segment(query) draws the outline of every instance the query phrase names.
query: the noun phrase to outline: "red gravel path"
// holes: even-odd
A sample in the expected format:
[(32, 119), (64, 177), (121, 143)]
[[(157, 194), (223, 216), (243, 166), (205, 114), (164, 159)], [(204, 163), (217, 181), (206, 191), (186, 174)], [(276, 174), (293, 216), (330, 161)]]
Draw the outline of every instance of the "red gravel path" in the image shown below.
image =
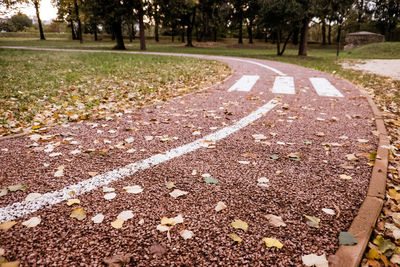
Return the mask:
[[(17, 219), (18, 224), (0, 234), (0, 248), (5, 248), (5, 256), (9, 261), (20, 260), (23, 266), (42, 265), (101, 265), (106, 257), (119, 254), (131, 254), (131, 264), (143, 266), (185, 265), (240, 265), (244, 264), (274, 266), (302, 265), (301, 256), (313, 253), (331, 255), (338, 249), (338, 234), (348, 229), (366, 195), (372, 167), (368, 166), (370, 152), (376, 150), (377, 138), (371, 132), (376, 130), (369, 104), (354, 85), (327, 74), (287, 64), (251, 59), (273, 67), (295, 78), (296, 95), (281, 95), (280, 104), (267, 114), (249, 126), (216, 143), (216, 149), (203, 148), (107, 185), (116, 189), (117, 196), (112, 200), (105, 200), (101, 187), (78, 197), (87, 214), (86, 220), (78, 221), (69, 217), (73, 209), (64, 202)], [(226, 60), (234, 71), (232, 77), (223, 84), (211, 89), (142, 108), (132, 107), (132, 114), (124, 114), (119, 120), (71, 123), (68, 128), (59, 127), (51, 128), (45, 135), (56, 134), (53, 141), (62, 143), (52, 152), (61, 152), (62, 156), (50, 157), (48, 153), (39, 150), (47, 144), (38, 141), (39, 147), (28, 147), (33, 141), (28, 137), (5, 140), (0, 143), (0, 177), (6, 179), (0, 184), (2, 188), (21, 183), (30, 187), (25, 191), (12, 192), (0, 199), (0, 208), (23, 200), (31, 192), (45, 193), (53, 191), (89, 178), (88, 172), (103, 173), (195, 140), (210, 133), (233, 123), (279, 95), (270, 93), (276, 73), (248, 63)], [(344, 98), (319, 97), (308, 80), (309, 77), (325, 77), (343, 94)], [(250, 92), (227, 92), (228, 88), (244, 74), (261, 76)], [(170, 242), (166, 234), (155, 230), (163, 216), (173, 217), (179, 214), (183, 215), (184, 223), (172, 227)], [(85, 153), (70, 155), (71, 150), (103, 149), (121, 142), (130, 136), (136, 140), (124, 149), (116, 148), (105, 153)], [(114, 229), (110, 224), (123, 210), (133, 210), (134, 218), (125, 222), (122, 229)], [(176, 188), (190, 193), (176, 199), (170, 197), (164, 181), (174, 181)], [(268, 213), (282, 217), (288, 226), (278, 228), (271, 226), (265, 218)], [(283, 249), (267, 248), (261, 239), (265, 237), (276, 238), (284, 244)], [(34, 228), (27, 228), (20, 223), (34, 216), (40, 216), (43, 222)], [(250, 227), (247, 232), (232, 228), (231, 223), (235, 218), (246, 221)], [(304, 214), (321, 218), (320, 229), (312, 228), (307, 225)], [(137, 195), (125, 193), (121, 188), (129, 185), (141, 185), (145, 191)], [(204, 184), (202, 173), (208, 173), (218, 179), (218, 184)], [(192, 239), (184, 240), (178, 233), (183, 227), (195, 233)], [(158, 137), (146, 142), (145, 136), (164, 136), (180, 138), (169, 142), (161, 142)], [(270, 144), (255, 142), (252, 134), (265, 134)], [(106, 215), (102, 224), (93, 224), (90, 218), (99, 213)], [(335, 210), (335, 206), (340, 207), (339, 217), (326, 214), (320, 209), (327, 208)], [(259, 177), (267, 177), (270, 181), (268, 189), (256, 185)], [(302, 152), (301, 161), (290, 161), (286, 155), (296, 152)], [(344, 155), (362, 153), (358, 162), (349, 162)], [(218, 213), (213, 210), (219, 201), (225, 202), (228, 208)], [(61, 164), (65, 167), (63, 177), (56, 178), (52, 175)], [(227, 236), (234, 232), (244, 240), (237, 245)], [(159, 257), (152, 251), (159, 243), (166, 251)], [(339, 179), (340, 174), (351, 175), (351, 180)], [(78, 141), (78, 145), (68, 144), (68, 137)], [(344, 169), (341, 165), (347, 162), (355, 169)], [(356, 139), (368, 139), (368, 144), (359, 143)], [(330, 146), (323, 143), (339, 143), (343, 146)], [(269, 158), (272, 154), (280, 156), (276, 161)], [(133, 154), (125, 152), (131, 148), (137, 149)], [(137, 127), (137, 131), (125, 131), (133, 126)], [(318, 137), (316, 132), (324, 132), (326, 136)], [(104, 144), (103, 139), (111, 140), (111, 144)], [(246, 166), (237, 161), (250, 161)], [(192, 135), (197, 129), (202, 135)], [(144, 224), (137, 224), (143, 218)]]

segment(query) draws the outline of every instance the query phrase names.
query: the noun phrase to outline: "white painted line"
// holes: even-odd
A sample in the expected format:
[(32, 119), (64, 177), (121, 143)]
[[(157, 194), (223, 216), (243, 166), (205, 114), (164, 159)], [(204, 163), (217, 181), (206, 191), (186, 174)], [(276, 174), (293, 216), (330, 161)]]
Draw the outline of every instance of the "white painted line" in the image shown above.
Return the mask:
[(254, 61), (242, 59), (229, 57), (223, 57), (219, 56), (221, 57), (217, 57), (215, 58), (226, 59), (237, 61), (244, 62), (260, 66), (261, 67), (265, 68), (274, 72), (282, 76), (287, 76), (284, 73), (274, 68), (264, 64)]
[(259, 78), (259, 76), (257, 75), (243, 75), (233, 86), (228, 89), (228, 92), (236, 91), (249, 92), (255, 84)]
[(294, 79), (293, 77), (285, 76), (277, 76), (275, 79), (274, 84), (272, 89), (272, 93), (285, 94), (295, 94)]
[(309, 78), (312, 84), (318, 95), (322, 96), (333, 97), (343, 97), (343, 96), (340, 91), (337, 90), (327, 79), (323, 78)]
[(25, 201), (19, 202), (0, 208), (0, 223), (16, 219), (23, 216), (37, 211), (44, 207), (48, 208), (56, 204), (71, 198), (70, 192), (75, 191), (74, 197), (78, 196), (127, 177), (132, 175), (140, 170), (144, 170), (183, 155), (194, 151), (204, 146), (204, 140), (210, 140), (216, 142), (240, 130), (260, 118), (274, 108), (277, 104), (277, 100), (271, 100), (255, 111), (244, 117), (232, 125), (224, 128), (192, 142), (170, 150), (163, 154), (158, 154), (137, 162), (129, 164), (121, 168), (111, 171), (105, 173), (66, 187), (58, 191), (50, 192), (42, 195), (39, 199), (29, 202)]

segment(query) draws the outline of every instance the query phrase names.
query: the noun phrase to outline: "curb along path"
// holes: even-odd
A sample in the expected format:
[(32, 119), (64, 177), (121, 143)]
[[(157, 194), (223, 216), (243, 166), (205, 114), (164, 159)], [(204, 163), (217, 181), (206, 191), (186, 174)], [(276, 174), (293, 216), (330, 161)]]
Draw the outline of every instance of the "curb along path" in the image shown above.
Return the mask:
[[(197, 265), (224, 264), (279, 265), (302, 265), (302, 256), (312, 254), (329, 256), (331, 264), (338, 266), (358, 266), (384, 199), (388, 149), (388, 140), (381, 116), (373, 102), (350, 83), (321, 72), (277, 62), (216, 56), (158, 53), (143, 53), (154, 55), (183, 56), (220, 60), (229, 64), (234, 72), (231, 78), (212, 89), (169, 100), (163, 104), (134, 109), (115, 121), (72, 123), (67, 127), (55, 127), (45, 134), (8, 139), (0, 142), (0, 169), (12, 179), (6, 179), (1, 188), (19, 184), (28, 185), (28, 190), (13, 192), (0, 198), (0, 222), (15, 220), (16, 224), (2, 234), (0, 242), (9, 260), (19, 260), (26, 266), (34, 263), (75, 264), (96, 264), (113, 255), (129, 254), (128, 260), (132, 263), (156, 266), (164, 263)], [(348, 229), (359, 242), (354, 246), (338, 246), (338, 234)], [(139, 54), (135, 52), (53, 49), (13, 47), (17, 49), (96, 53), (101, 52)], [(122, 211), (131, 211), (134, 218), (124, 219), (120, 229), (113, 224)], [(34, 216), (42, 220), (34, 229), (20, 224)], [(282, 243), (282, 248), (265, 246), (262, 238), (271, 238)], [(162, 217), (172, 218), (180, 214), (184, 223), (164, 223)], [(80, 221), (69, 217), (74, 208), (86, 216)], [(248, 229), (231, 227), (234, 220), (246, 221)], [(104, 222), (97, 224), (89, 219), (98, 214), (104, 215)], [(378, 150), (374, 167), (369, 166), (370, 153)], [(72, 208), (65, 203), (70, 199), (80, 199)], [(226, 208), (218, 212), (213, 209), (220, 201)], [(281, 217), (284, 223), (279, 225), (270, 218)], [(36, 193), (37, 198), (25, 200), (29, 193)], [(244, 241), (234, 242), (232, 233)]]

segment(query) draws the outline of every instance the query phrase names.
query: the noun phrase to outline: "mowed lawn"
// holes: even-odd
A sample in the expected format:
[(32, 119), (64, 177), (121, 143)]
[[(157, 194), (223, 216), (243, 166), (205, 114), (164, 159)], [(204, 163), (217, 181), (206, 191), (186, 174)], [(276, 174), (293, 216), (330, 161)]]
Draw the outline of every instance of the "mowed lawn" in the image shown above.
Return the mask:
[(168, 98), (204, 88), (224, 79), (230, 75), (230, 68), (221, 62), (178, 57), (100, 53), (91, 54), (64, 52), (31, 51), (0, 49), (0, 135), (19, 132), (24, 128), (32, 128), (37, 129), (51, 124), (95, 118), (103, 118), (154, 101), (162, 101)]

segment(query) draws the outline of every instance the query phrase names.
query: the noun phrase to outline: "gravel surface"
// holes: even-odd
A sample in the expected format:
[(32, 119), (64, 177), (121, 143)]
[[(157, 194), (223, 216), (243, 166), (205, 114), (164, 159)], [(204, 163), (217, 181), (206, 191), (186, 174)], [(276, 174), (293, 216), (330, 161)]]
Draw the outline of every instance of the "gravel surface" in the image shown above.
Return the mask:
[(367, 71), (367, 72), (391, 78), (395, 80), (400, 80), (400, 60), (396, 59), (384, 60), (365, 60), (353, 62), (346, 62), (341, 65), (346, 68), (357, 70)]
[[(378, 138), (374, 135), (375, 125), (369, 105), (354, 85), (324, 73), (287, 64), (257, 60), (253, 61), (272, 66), (295, 79), (296, 95), (275, 95), (270, 90), (277, 74), (260, 66), (226, 59), (233, 71), (232, 78), (214, 88), (144, 107), (132, 107), (132, 111), (114, 120), (72, 123), (65, 127), (56, 127), (39, 134), (52, 136), (47, 140), (35, 141), (29, 136), (0, 142), (0, 189), (17, 184), (28, 185), (28, 190), (11, 192), (0, 198), (0, 207), (24, 200), (27, 195), (35, 192), (44, 194), (87, 179), (95, 172), (100, 174), (178, 147), (234, 123), (274, 98), (280, 103), (273, 110), (247, 127), (213, 144), (150, 168), (108, 185), (115, 188), (116, 198), (106, 201), (102, 187), (77, 197), (82, 204), (72, 207), (63, 202), (17, 219), (18, 224), (0, 234), (0, 245), (9, 261), (20, 260), (22, 266), (41, 265), (103, 265), (106, 258), (116, 255), (125, 255), (126, 261), (139, 266), (196, 265), (202, 266), (223, 265), (298, 266), (302, 264), (301, 256), (310, 253), (332, 255), (338, 249), (338, 234), (348, 229), (366, 195), (372, 168), (369, 164), (369, 153), (376, 150)], [(325, 77), (343, 94), (344, 98), (319, 97), (309, 82), (308, 77)], [(226, 92), (244, 74), (261, 76), (250, 92)], [(159, 232), (156, 228), (162, 217), (173, 217), (183, 215), (184, 222), (173, 226), (169, 232)], [(120, 230), (113, 228), (111, 224), (123, 210), (133, 210), (134, 217), (125, 222)], [(273, 227), (265, 217), (268, 213), (281, 216), (287, 227)], [(176, 188), (189, 193), (175, 199), (168, 194), (174, 190), (166, 187), (166, 181), (172, 181)], [(283, 245), (282, 249), (265, 247), (263, 237), (277, 238)], [(81, 221), (70, 218), (71, 211), (79, 206), (85, 210), (87, 217)], [(307, 226), (304, 214), (321, 218), (319, 229)], [(34, 216), (41, 216), (41, 223), (32, 229), (20, 223)], [(236, 218), (248, 222), (248, 231), (234, 229), (231, 224)], [(122, 187), (139, 185), (145, 190), (138, 194), (128, 194)], [(219, 180), (217, 184), (206, 184), (202, 175), (206, 173)], [(95, 224), (90, 219), (100, 212), (105, 216), (103, 223)], [(193, 238), (185, 240), (179, 234), (184, 229), (194, 232)], [(228, 207), (220, 212), (213, 210), (220, 200)], [(237, 244), (228, 236), (234, 232), (244, 240)], [(289, 159), (287, 154), (301, 152), (300, 161)], [(266, 187), (259, 186), (257, 180), (265, 176), (269, 181)], [(253, 138), (253, 134), (264, 134), (266, 139), (259, 143)], [(345, 155), (354, 153), (359, 161), (348, 161)], [(322, 208), (333, 209), (336, 214), (331, 216), (323, 212)], [(53, 177), (61, 165), (64, 176)], [(350, 180), (339, 179), (342, 174), (352, 176)], [(63, 153), (58, 156), (50, 157), (50, 153)], [(124, 139), (135, 138), (131, 144)], [(69, 154), (78, 150), (82, 153)]]

